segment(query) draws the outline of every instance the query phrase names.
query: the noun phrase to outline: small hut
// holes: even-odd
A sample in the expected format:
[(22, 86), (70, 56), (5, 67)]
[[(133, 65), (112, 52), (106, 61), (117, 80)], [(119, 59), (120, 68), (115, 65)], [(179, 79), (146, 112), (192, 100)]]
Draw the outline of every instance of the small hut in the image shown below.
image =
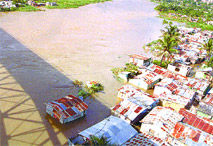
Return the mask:
[(84, 101), (83, 103), (83, 99), (81, 99), (72, 95), (68, 95), (68, 96), (62, 98), (46, 103), (46, 112), (51, 116), (58, 120), (59, 122), (63, 124), (77, 119), (84, 116), (85, 115), (88, 108), (88, 106)]

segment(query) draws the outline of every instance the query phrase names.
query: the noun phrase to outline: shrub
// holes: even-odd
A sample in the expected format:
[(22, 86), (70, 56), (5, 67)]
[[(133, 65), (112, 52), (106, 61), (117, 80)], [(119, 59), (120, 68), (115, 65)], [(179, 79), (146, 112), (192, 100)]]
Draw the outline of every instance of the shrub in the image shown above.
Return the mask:
[(73, 82), (74, 86), (81, 87), (83, 84), (83, 82), (78, 80), (74, 80)]
[(172, 62), (166, 61), (162, 61), (162, 62), (161, 66), (160, 63), (161, 61), (159, 60), (155, 60), (154, 59), (153, 64), (155, 64), (164, 68), (167, 68), (168, 64)]
[(82, 89), (80, 89), (78, 93), (78, 96), (82, 96), (84, 99), (92, 95), (86, 91)]

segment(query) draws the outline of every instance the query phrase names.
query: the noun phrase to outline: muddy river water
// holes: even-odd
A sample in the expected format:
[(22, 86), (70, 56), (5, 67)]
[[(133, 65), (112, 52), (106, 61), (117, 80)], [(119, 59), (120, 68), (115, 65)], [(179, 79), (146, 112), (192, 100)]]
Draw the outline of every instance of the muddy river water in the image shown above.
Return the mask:
[[(162, 20), (156, 16), (157, 14), (154, 9), (155, 4), (145, 0), (114, 0), (109, 2), (93, 4), (74, 9), (61, 9), (49, 10), (38, 12), (22, 12), (0, 13), (0, 145), (66, 145), (67, 141), (67, 137), (74, 136), (79, 132), (109, 116), (111, 107), (115, 105), (117, 101), (116, 96), (117, 90), (122, 84), (114, 79), (110, 70), (111, 68), (124, 65), (128, 60), (128, 54), (143, 53), (142, 46), (146, 43), (159, 37)], [(76, 94), (78, 90), (71, 83), (76, 79), (83, 81), (92, 80), (100, 81), (104, 85), (105, 89), (103, 93), (100, 93), (96, 99), (88, 99), (85, 101), (89, 104), (89, 108), (87, 116), (71, 123), (63, 125), (58, 124), (55, 120), (46, 115), (44, 103), (50, 101), (68, 94)]]

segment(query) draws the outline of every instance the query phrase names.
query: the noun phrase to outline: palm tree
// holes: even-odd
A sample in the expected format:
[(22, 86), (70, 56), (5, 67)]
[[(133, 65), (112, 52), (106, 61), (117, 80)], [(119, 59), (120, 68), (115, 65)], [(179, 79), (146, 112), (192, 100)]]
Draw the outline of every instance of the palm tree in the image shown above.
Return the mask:
[(176, 25), (172, 25), (174, 24), (171, 22), (169, 22), (165, 20), (163, 21), (163, 25), (167, 25), (165, 26), (165, 30), (161, 30), (161, 31), (163, 34), (164, 35), (169, 35), (171, 37), (175, 37), (176, 40), (179, 41), (180, 32), (179, 34), (178, 29)]
[(213, 40), (211, 37), (203, 46), (203, 47), (207, 52), (207, 58), (209, 61), (210, 58), (213, 54)]
[(162, 64), (163, 59), (165, 62), (165, 58), (167, 58), (167, 60), (170, 59), (170, 58), (173, 53), (177, 53), (178, 52), (175, 48), (174, 50), (174, 47), (177, 47), (178, 43), (179, 42), (177, 42), (175, 37), (172, 37), (168, 35), (164, 35), (163, 38), (158, 40), (159, 44), (156, 49), (160, 50), (160, 51), (158, 55), (163, 57), (161, 57), (160, 67)]
[(101, 146), (99, 145), (104, 146), (111, 145), (109, 140), (104, 136), (102, 135), (100, 138), (96, 136), (92, 135), (91, 137), (90, 135), (90, 145), (95, 146)]
[(158, 55), (161, 56), (162, 56), (160, 64), (160, 66), (162, 65), (162, 61), (166, 59), (164, 58), (170, 59), (170, 58), (173, 53), (177, 53), (178, 51), (175, 49), (174, 48), (178, 46), (179, 41), (180, 43), (179, 35), (180, 37), (180, 32), (179, 34), (177, 26), (173, 25), (172, 22), (169, 22), (165, 20), (163, 22), (164, 26), (166, 23), (165, 30), (161, 30), (163, 34), (161, 37), (163, 38), (161, 39), (159, 39), (158, 42), (159, 45), (157, 46), (156, 44), (156, 49), (160, 50)]

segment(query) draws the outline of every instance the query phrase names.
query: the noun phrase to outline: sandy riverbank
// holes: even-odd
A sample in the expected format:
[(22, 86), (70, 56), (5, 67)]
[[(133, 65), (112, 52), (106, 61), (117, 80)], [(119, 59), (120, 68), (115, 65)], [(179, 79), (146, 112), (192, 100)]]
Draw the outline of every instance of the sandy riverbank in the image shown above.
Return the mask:
[[(128, 59), (128, 54), (139, 53), (143, 51), (142, 46), (146, 43), (152, 40), (157, 39), (160, 34), (161, 23), (161, 19), (157, 18), (153, 3), (143, 0), (115, 0), (115, 1), (89, 5), (77, 9), (57, 10), (48, 10), (44, 12), (34, 12), (26, 13), (22, 12), (4, 13), (0, 13), (0, 37), (2, 41), (0, 43), (0, 101), (1, 119), (0, 123), (1, 129), (1, 143), (12, 145), (18, 144), (22, 145), (41, 144), (46, 144), (64, 145), (67, 140), (66, 138), (73, 135), (108, 116), (110, 112), (109, 108), (115, 104), (117, 100), (116, 98), (117, 90), (121, 85), (112, 76), (110, 69), (117, 66), (122, 66)], [(96, 101), (91, 102), (87, 117), (69, 124), (61, 126), (56, 123), (46, 116), (43, 103), (70, 93), (76, 93), (77, 89), (73, 89), (72, 82), (75, 78), (83, 81), (94, 80), (100, 81), (105, 87), (105, 93), (100, 93)]]

